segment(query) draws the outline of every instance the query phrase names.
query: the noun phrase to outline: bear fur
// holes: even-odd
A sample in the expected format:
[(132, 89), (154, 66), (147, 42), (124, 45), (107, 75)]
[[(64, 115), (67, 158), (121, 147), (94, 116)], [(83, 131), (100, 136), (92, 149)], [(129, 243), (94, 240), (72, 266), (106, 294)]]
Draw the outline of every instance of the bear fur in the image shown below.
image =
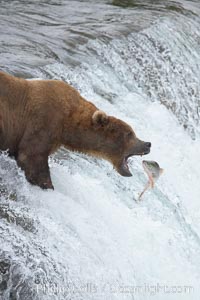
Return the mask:
[(0, 72), (0, 151), (8, 150), (9, 155), (13, 156), (16, 160), (19, 167), (23, 170), (28, 181), (43, 188), (53, 188), (48, 163), (48, 156), (53, 153), (62, 145), (68, 149), (85, 153), (90, 155), (94, 155), (107, 160), (111, 162), (116, 170), (123, 176), (131, 176), (127, 162), (129, 156), (136, 155), (141, 155), (149, 153), (151, 145), (150, 143), (139, 140), (130, 126), (124, 122), (112, 116), (107, 116), (105, 112), (100, 111), (96, 106), (82, 97), (75, 89), (65, 82), (58, 80), (28, 80), (19, 78)]

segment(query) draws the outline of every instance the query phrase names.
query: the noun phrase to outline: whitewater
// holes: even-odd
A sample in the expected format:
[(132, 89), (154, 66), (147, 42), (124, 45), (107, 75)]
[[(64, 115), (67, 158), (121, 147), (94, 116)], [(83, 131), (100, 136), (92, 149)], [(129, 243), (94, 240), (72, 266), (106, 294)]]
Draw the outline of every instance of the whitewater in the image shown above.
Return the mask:
[[(57, 29), (58, 39), (56, 45), (50, 44), (47, 33), (42, 28), (46, 47), (37, 49), (43, 53), (50, 48), (57, 53), (45, 64), (38, 66), (38, 60), (32, 67), (28, 53), (21, 70), (26, 78), (53, 78), (65, 80), (79, 90), (81, 94), (102, 110), (125, 121), (132, 126), (139, 138), (152, 143), (151, 153), (145, 159), (157, 161), (164, 170), (154, 189), (145, 193), (141, 202), (137, 201), (138, 196), (145, 186), (147, 178), (142, 167), (143, 157), (133, 157), (128, 160), (133, 177), (127, 178), (121, 177), (108, 162), (77, 153), (73, 153), (62, 148), (49, 159), (51, 175), (55, 191), (44, 191), (28, 183), (23, 173), (6, 153), (0, 154), (0, 300), (29, 300), (34, 299), (43, 300), (66, 299), (75, 300), (122, 299), (146, 300), (150, 299), (163, 300), (173, 299), (198, 300), (200, 292), (200, 171), (199, 159), (200, 139), (200, 92), (199, 88), (200, 68), (200, 5), (196, 2), (185, 1), (178, 4), (172, 1), (166, 3), (177, 8), (170, 11), (147, 6), (141, 9), (115, 7), (106, 3), (97, 5), (91, 0), (85, 7), (85, 11), (91, 24), (78, 28), (77, 32), (87, 36), (71, 47), (69, 53), (62, 60), (58, 50), (60, 36)], [(106, 31), (110, 24), (102, 23), (106, 32), (91, 32), (86, 35), (86, 28), (94, 26), (89, 16), (92, 10), (101, 15), (106, 8), (114, 15), (112, 33)], [(0, 66), (6, 71), (17, 73), (17, 67), (20, 60), (9, 56), (16, 63), (13, 67), (2, 65), (8, 61), (5, 48)], [(115, 29), (115, 24), (125, 13), (129, 27), (129, 32)], [(1, 14), (13, 9), (4, 4)], [(41, 21), (41, 15), (34, 14), (34, 22)], [(19, 16), (24, 16), (20, 5)], [(65, 6), (56, 8), (61, 13)], [(52, 9), (51, 22), (55, 22)], [(36, 37), (32, 31), (32, 44)], [(19, 35), (18, 44), (24, 38)], [(77, 1), (83, 10), (83, 3)], [(70, 1), (61, 1), (67, 5)], [(32, 9), (29, 3), (28, 10)], [(133, 22), (135, 27), (131, 29)]]

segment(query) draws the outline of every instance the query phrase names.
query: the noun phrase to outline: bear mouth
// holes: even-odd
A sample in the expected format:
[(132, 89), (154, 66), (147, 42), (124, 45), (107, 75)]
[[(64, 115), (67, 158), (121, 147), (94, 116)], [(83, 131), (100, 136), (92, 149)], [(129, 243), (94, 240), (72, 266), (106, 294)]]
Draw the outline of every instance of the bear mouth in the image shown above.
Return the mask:
[(127, 177), (131, 177), (132, 175), (132, 174), (129, 169), (128, 162), (129, 158), (133, 156), (138, 155), (142, 156), (148, 154), (149, 152), (150, 151), (146, 151), (144, 152), (135, 154), (134, 152), (134, 154), (130, 154), (126, 156), (124, 156), (124, 158), (122, 160), (118, 169), (118, 171), (120, 174), (121, 175)]

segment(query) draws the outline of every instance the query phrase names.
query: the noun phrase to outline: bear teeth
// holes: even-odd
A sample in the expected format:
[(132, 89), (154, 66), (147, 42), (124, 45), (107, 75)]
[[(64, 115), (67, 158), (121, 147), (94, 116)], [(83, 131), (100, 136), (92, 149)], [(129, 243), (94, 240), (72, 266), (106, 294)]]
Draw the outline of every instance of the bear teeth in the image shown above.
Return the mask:
[(124, 164), (127, 169), (128, 169), (128, 156), (124, 158)]

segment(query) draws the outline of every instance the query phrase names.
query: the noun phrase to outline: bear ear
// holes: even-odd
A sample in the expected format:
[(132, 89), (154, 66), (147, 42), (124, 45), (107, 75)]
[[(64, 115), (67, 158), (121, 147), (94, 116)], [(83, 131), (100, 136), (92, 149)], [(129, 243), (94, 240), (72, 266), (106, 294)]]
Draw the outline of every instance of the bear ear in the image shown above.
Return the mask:
[(96, 111), (95, 111), (92, 117), (92, 121), (94, 125), (100, 126), (104, 126), (104, 125), (108, 124), (109, 119), (108, 118), (108, 117), (105, 112), (98, 110)]

